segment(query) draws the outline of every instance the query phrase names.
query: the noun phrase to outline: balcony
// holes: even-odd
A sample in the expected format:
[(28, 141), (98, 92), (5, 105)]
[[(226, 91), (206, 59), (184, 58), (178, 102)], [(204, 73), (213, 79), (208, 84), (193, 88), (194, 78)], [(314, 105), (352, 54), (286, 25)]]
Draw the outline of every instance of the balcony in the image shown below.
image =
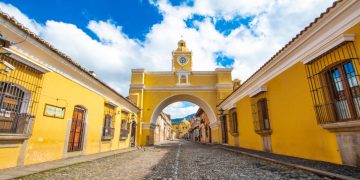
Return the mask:
[(32, 128), (32, 124), (34, 119), (34, 116), (29, 114), (23, 113), (16, 113), (12, 112), (9, 114), (4, 114), (4, 116), (0, 116), (0, 140), (23, 140), (28, 139), (31, 135)]
[(120, 140), (126, 140), (128, 137), (128, 130), (126, 129), (121, 129), (120, 132)]
[(103, 132), (102, 140), (109, 140), (113, 139), (114, 135), (114, 130), (115, 128), (104, 127)]

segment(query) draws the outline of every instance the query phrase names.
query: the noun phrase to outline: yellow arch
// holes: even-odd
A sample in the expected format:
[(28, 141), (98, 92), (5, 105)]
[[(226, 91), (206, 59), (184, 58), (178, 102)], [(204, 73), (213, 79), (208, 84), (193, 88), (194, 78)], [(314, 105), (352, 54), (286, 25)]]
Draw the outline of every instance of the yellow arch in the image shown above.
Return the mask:
[(175, 102), (183, 101), (187, 101), (193, 103), (197, 105), (204, 110), (204, 111), (208, 116), (210, 121), (210, 125), (212, 125), (216, 123), (217, 122), (215, 113), (211, 107), (206, 101), (197, 96), (188, 94), (177, 94), (168, 97), (161, 101), (152, 112), (151, 120), (151, 124), (155, 124), (156, 119), (164, 108), (171, 104)]

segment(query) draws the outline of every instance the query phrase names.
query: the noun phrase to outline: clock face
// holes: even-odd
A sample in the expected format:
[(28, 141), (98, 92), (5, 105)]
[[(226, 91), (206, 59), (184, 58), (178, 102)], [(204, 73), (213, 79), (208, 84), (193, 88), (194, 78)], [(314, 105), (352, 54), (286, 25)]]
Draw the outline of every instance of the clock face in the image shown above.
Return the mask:
[(188, 63), (188, 59), (186, 57), (182, 56), (181, 55), (178, 59), (178, 63), (182, 66), (186, 65)]

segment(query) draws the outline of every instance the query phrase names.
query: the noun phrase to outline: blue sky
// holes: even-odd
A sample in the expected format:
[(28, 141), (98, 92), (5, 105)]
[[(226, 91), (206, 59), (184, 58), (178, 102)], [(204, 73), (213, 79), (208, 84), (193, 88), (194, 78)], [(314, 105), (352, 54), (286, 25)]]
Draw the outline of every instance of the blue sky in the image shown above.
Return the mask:
[[(0, 0), (0, 9), (13, 16), (24, 25), (86, 68), (95, 71), (98, 77), (126, 96), (128, 92), (131, 68), (144, 68), (148, 70), (171, 70), (171, 51), (175, 49), (181, 35), (193, 53), (193, 70), (213, 70), (218, 67), (233, 67), (232, 78), (238, 78), (244, 81), (294, 36), (330, 6), (334, 0), (227, 0), (220, 1), (208, 0), (114, 0), (50, 0)], [(196, 109), (194, 104), (174, 104), (180, 108)], [(187, 115), (179, 113), (175, 116)], [(175, 113), (184, 111), (175, 111)]]
[(143, 40), (153, 24), (158, 23), (162, 20), (162, 16), (159, 13), (156, 7), (152, 6), (148, 1), (132, 0), (123, 1), (105, 0), (78, 0), (74, 1), (68, 0), (43, 0), (39, 4), (40, 0), (4, 0), (3, 2), (12, 4), (20, 9), (24, 13), (38, 22), (44, 25), (47, 20), (52, 20), (65, 22), (75, 24), (80, 28), (86, 32), (93, 38), (97, 38), (98, 37), (86, 28), (90, 20), (110, 20), (115, 24), (123, 26), (123, 32), (127, 34), (131, 38), (135, 38)]

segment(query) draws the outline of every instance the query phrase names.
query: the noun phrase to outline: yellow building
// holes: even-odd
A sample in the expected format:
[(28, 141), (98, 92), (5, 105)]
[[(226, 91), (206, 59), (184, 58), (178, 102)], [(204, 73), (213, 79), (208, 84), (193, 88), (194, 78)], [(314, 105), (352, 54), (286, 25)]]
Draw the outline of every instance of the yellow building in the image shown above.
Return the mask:
[(232, 85), (231, 68), (219, 68), (214, 71), (192, 71), (192, 52), (187, 47), (185, 41), (179, 40), (177, 49), (172, 52), (172, 71), (146, 71), (143, 69), (133, 69), (132, 73), (130, 89), (130, 99), (142, 109), (140, 117), (141, 139), (140, 145), (150, 145), (154, 143), (154, 133), (155, 121), (161, 111), (167, 106), (175, 102), (182, 101), (186, 101), (191, 102), (201, 107), (209, 117), (212, 134), (213, 142), (218, 142), (221, 137), (221, 129), (219, 128), (219, 121), (216, 115), (216, 105), (228, 95), (232, 92)]
[(217, 106), (223, 115), (221, 117), (227, 137), (227, 144), (250, 149), (267, 151), (273, 153), (354, 166), (360, 166), (360, 92), (359, 83), (360, 63), (358, 55), (360, 54), (360, 1), (338, 1), (317, 19), (303, 30), (238, 88)]
[(172, 127), (173, 131), (175, 132), (176, 138), (181, 139), (179, 138), (184, 138), (186, 134), (187, 134), (191, 127), (190, 122), (188, 120), (184, 119), (183, 120), (177, 123), (178, 124), (173, 124)]
[(0, 30), (2, 37), (0, 37), (1, 48), (0, 63), (0, 169), (50, 161), (73, 156), (84, 155), (125, 148), (135, 145), (137, 118), (140, 109), (114, 90), (101, 81), (92, 73), (88, 71), (20, 24), (14, 19), (4, 13), (0, 13)]

